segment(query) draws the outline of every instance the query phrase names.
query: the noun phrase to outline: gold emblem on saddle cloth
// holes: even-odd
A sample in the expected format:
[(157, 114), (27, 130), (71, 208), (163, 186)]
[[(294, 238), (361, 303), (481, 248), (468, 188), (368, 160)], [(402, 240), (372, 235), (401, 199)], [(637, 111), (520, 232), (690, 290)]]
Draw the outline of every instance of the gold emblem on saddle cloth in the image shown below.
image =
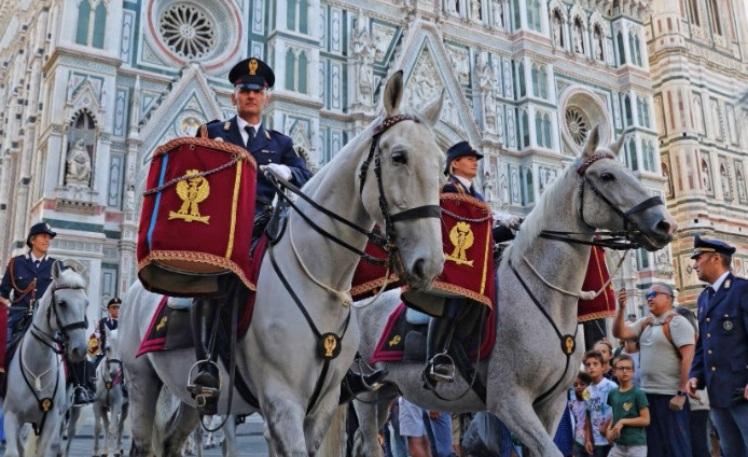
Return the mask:
[(401, 336), (399, 335), (394, 335), (389, 341), (388, 343), (389, 347), (393, 347), (398, 345), (401, 341)]
[(168, 319), (168, 317), (166, 316), (161, 317), (161, 318), (156, 326), (156, 331), (162, 331), (166, 326)]
[(180, 180), (176, 185), (176, 190), (177, 194), (183, 202), (178, 211), (170, 211), (168, 219), (181, 219), (187, 222), (197, 221), (205, 224), (209, 224), (210, 216), (202, 216), (197, 205), (207, 199), (210, 194), (210, 186), (208, 180), (204, 177), (199, 175), (200, 171), (196, 169), (189, 169), (185, 175), (186, 179)]
[(450, 260), (459, 265), (466, 265), (472, 267), (474, 262), (473, 260), (468, 260), (466, 252), (474, 243), (475, 238), (470, 224), (464, 221), (461, 221), (456, 223), (450, 231), (449, 238), (454, 247), (452, 253), (446, 256), (446, 260)]

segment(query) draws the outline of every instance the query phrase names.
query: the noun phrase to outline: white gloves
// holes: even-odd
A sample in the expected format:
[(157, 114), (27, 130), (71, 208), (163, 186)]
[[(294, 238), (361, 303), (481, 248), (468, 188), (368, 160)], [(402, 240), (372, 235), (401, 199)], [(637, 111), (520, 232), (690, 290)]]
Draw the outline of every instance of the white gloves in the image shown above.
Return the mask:
[(291, 179), (292, 175), (291, 169), (286, 165), (274, 163), (270, 163), (261, 167), (270, 171), (275, 175), (283, 180), (288, 181)]
[(504, 226), (513, 230), (517, 230), (519, 227), (523, 219), (520, 217), (506, 212), (494, 211), (493, 214), (494, 221), (500, 225)]

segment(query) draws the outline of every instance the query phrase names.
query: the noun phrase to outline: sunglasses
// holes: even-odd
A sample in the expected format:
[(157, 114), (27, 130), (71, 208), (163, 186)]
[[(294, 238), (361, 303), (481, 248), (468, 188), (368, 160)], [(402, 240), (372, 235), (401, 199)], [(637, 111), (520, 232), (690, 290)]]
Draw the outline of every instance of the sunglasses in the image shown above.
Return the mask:
[(658, 294), (660, 294), (672, 297), (672, 295), (664, 292), (656, 291), (650, 291), (645, 294), (645, 296), (647, 300), (651, 300), (655, 298)]

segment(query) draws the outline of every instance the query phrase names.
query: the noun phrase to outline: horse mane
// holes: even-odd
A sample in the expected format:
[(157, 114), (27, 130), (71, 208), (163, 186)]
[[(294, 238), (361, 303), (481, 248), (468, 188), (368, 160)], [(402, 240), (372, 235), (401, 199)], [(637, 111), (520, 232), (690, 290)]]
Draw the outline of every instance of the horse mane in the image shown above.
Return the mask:
[(509, 259), (516, 265), (520, 263), (521, 257), (546, 228), (546, 222), (557, 214), (556, 202), (550, 196), (555, 194), (563, 185), (566, 185), (566, 181), (576, 173), (577, 165), (575, 162), (567, 168), (560, 177), (555, 180), (547, 187), (523, 222), (514, 240), (510, 245), (504, 258)]

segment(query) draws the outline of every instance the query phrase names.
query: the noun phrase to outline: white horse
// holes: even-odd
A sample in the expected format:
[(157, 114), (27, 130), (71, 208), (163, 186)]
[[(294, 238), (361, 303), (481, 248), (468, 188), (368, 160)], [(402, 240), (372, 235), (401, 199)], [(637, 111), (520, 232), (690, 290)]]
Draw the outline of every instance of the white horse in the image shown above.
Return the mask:
[[(350, 320), (350, 289), (354, 271), (374, 225), (385, 227), (391, 248), (397, 247), (401, 276), (414, 288), (427, 287), (444, 266), (438, 213), (440, 177), (445, 159), (435, 140), (431, 127), (438, 119), (444, 94), (418, 114), (400, 117), (399, 108), (403, 93), (402, 72), (396, 72), (383, 90), (384, 114), (347, 145), (303, 187), (304, 194), (330, 211), (325, 213), (301, 198), (296, 204), (299, 209), (291, 211), (285, 232), (277, 244), (269, 249), (260, 272), (252, 325), (237, 346), (236, 367), (255, 396), (266, 422), (266, 435), (274, 456), (314, 456), (340, 397), (340, 384), (358, 348), (359, 333), (347, 326)], [(186, 389), (190, 368), (195, 362), (194, 350), (153, 353), (135, 360), (134, 354), (161, 297), (147, 291), (137, 282), (128, 290), (120, 322), (122, 350), (134, 418), (132, 455), (147, 455), (152, 447), (157, 454), (176, 455), (198, 418), (195, 411), (182, 411), (182, 425), (160, 442), (152, 443), (154, 407), (162, 383), (187, 404), (195, 404)], [(228, 406), (230, 380), (226, 370), (221, 367), (222, 389), (217, 413), (248, 414), (259, 410), (234, 390), (232, 406)]]
[[(439, 383), (435, 392), (424, 388), (422, 376), (424, 362), (383, 363), (388, 372), (385, 380), (396, 386), (404, 397), (424, 408), (458, 413), (487, 410), (498, 416), (524, 444), (533, 456), (562, 456), (553, 442), (553, 436), (564, 408), (566, 390), (576, 376), (583, 352), (582, 336), (577, 336), (577, 305), (590, 253), (590, 243), (596, 229), (615, 231), (649, 250), (660, 249), (670, 242), (676, 225), (659, 198), (651, 198), (651, 194), (617, 158), (621, 143), (598, 148), (598, 132), (596, 127), (591, 133), (583, 153), (543, 194), (524, 222), (513, 243), (504, 254), (498, 272), (496, 341), (489, 358), (477, 364), (477, 378), (486, 390), (485, 400), (471, 389), (470, 381), (459, 375), (454, 383)], [(402, 302), (399, 291), (389, 291), (370, 306), (355, 312), (362, 338), (359, 350), (365, 361), (371, 357), (391, 311)], [(359, 415), (360, 429), (356, 454), (371, 457), (383, 455), (377, 441), (377, 432), (386, 416), (380, 405), (356, 401), (355, 406)], [(362, 396), (360, 400), (383, 400), (396, 394), (392, 388), (384, 388), (378, 392)]]
[[(56, 456), (60, 450), (60, 425), (68, 403), (64, 373), (59, 354), (64, 353), (69, 361), (76, 362), (82, 360), (86, 353), (86, 309), (88, 305), (85, 282), (81, 276), (71, 268), (63, 269), (61, 262), (55, 262), (52, 269), (52, 282), (39, 301), (33, 317), (31, 327), (21, 340), (17, 351), (10, 363), (8, 375), (8, 388), (4, 402), (4, 425), (7, 443), (6, 457), (29, 456)], [(21, 448), (21, 431), (24, 424), (31, 424), (33, 428), (26, 441), (25, 449)]]
[[(124, 394), (124, 372), (118, 346), (117, 330), (110, 332), (105, 328), (108, 333), (106, 340), (108, 346), (104, 348), (105, 356), (100, 362), (96, 370), (95, 392), (94, 401), (92, 405), (94, 416), (94, 457), (112, 454), (116, 457), (124, 455), (122, 444), (122, 439), (124, 424), (128, 414), (128, 401)], [(105, 445), (102, 453), (98, 442), (103, 428), (104, 433)]]

